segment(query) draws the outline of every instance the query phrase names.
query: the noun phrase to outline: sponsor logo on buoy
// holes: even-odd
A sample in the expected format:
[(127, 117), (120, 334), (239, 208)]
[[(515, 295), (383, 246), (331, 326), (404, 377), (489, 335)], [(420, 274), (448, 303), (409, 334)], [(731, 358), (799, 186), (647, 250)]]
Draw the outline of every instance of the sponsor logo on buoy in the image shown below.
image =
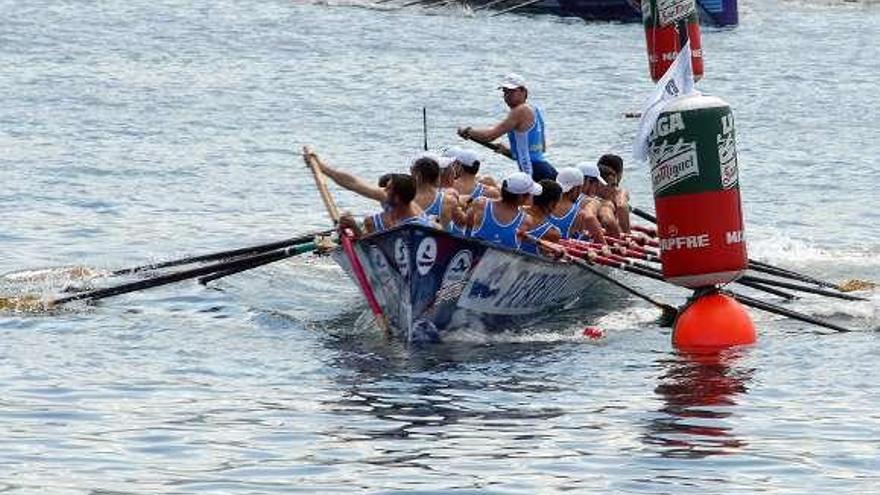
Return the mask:
[(721, 174), (721, 181), (723, 189), (730, 189), (738, 183), (738, 171), (737, 156), (735, 142), (733, 114), (727, 114), (721, 118), (722, 128), (722, 132), (717, 135), (718, 152)]
[(427, 237), (421, 241), (417, 249), (416, 256), (416, 263), (418, 273), (423, 276), (430, 272), (435, 262), (437, 254), (437, 241), (432, 237)]
[(696, 177), (700, 175), (696, 143), (680, 141), (670, 145), (661, 145), (652, 150), (653, 163), (651, 172), (652, 178), (652, 183), (655, 193), (659, 193), (682, 181), (691, 177)]
[(710, 245), (710, 239), (709, 234), (704, 233), (699, 235), (683, 236), (664, 238), (660, 238), (660, 246), (662, 251), (670, 251), (680, 249), (695, 249), (709, 247)]

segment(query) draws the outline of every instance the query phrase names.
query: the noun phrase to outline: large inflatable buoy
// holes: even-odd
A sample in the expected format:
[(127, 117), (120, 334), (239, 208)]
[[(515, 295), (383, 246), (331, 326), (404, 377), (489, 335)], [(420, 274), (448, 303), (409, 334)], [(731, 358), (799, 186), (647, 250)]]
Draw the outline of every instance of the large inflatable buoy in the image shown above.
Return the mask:
[(669, 282), (689, 288), (706, 287), (730, 282), (742, 275), (748, 264), (739, 187), (734, 121), (729, 105), (717, 97), (691, 95), (672, 100), (658, 117), (649, 139), (648, 155), (650, 162), (663, 274)]
[(712, 292), (700, 296), (689, 304), (677, 318), (672, 337), (673, 343), (678, 349), (693, 350), (708, 350), (725, 348), (734, 346), (755, 344), (757, 338), (754, 325), (746, 309), (731, 297), (717, 292)]
[(695, 6), (694, 0), (641, 0), (643, 22), (645, 29), (650, 74), (653, 81), (659, 80), (674, 61), (685, 42), (689, 39), (691, 44), (693, 73), (695, 80), (699, 80), (703, 74), (703, 60), (700, 35), (699, 16)]

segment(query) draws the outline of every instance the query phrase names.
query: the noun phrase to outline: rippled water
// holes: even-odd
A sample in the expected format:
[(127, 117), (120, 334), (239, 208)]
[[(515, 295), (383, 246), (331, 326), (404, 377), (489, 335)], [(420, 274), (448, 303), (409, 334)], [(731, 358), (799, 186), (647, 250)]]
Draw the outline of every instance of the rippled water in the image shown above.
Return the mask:
[[(528, 493), (570, 490), (609, 493), (873, 493), (880, 481), (880, 402), (877, 397), (880, 299), (855, 304), (807, 296), (789, 306), (862, 331), (840, 335), (758, 313), (759, 345), (712, 359), (677, 354), (651, 308), (636, 300), (595, 311), (574, 310), (525, 333), (494, 336), (466, 332), (440, 346), (411, 350), (385, 340), (358, 319), (360, 299), (348, 279), (326, 259), (297, 258), (204, 287), (186, 283), (48, 315), (0, 314), (0, 488), (12, 493), (96, 493), (449, 492)], [(329, 225), (296, 149), (309, 143), (333, 162), (370, 177), (401, 165), (421, 146), (421, 107), (428, 107), (431, 145), (453, 144), (455, 126), (490, 122), (504, 111), (494, 87), (500, 74), (516, 69), (534, 83), (533, 96), (546, 108), (554, 161), (564, 163), (627, 150), (636, 124), (623, 118), (649, 90), (641, 27), (536, 17), (470, 15), (459, 10), (269, 1), (0, 2), (0, 172), (0, 272), (74, 265), (107, 268), (283, 238)], [(874, 3), (742, 2), (740, 28), (703, 33), (707, 76), (700, 89), (726, 98), (736, 112), (744, 196), (752, 256), (836, 280), (856, 277), (880, 280), (878, 97), (880, 8)], [(626, 180), (639, 204), (651, 206), (646, 170), (630, 162)], [(684, 291), (632, 280), (664, 300), (682, 302)], [(596, 343), (578, 336), (588, 323), (604, 327), (608, 337)], [(366, 211), (369, 203), (339, 192), (340, 201), (354, 211)], [(499, 175), (511, 165), (489, 156), (489, 170)], [(25, 289), (51, 290), (60, 282)]]

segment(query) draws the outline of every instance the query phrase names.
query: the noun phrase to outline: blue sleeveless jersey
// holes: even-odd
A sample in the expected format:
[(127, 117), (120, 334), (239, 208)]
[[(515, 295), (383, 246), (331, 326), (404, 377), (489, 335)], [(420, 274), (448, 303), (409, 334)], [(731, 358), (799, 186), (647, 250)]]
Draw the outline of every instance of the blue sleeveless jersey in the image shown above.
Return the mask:
[[(540, 240), (549, 230), (556, 228), (553, 224), (546, 220), (542, 224), (526, 232), (529, 235)], [(539, 255), (538, 247), (537, 243), (527, 241), (522, 244), (520, 248), (522, 251), (537, 255)]]
[(557, 217), (551, 214), (547, 217), (547, 221), (549, 222), (559, 229), (562, 239), (567, 239), (571, 238), (571, 234), (570, 230), (578, 213), (581, 208), (581, 204), (583, 197), (582, 195), (572, 206), (570, 210), (563, 217)]
[[(485, 192), (485, 187), (483, 183), (477, 182), (469, 197), (471, 201), (483, 196)], [(466, 229), (461, 227), (457, 225), (451, 221), (448, 226), (448, 231), (451, 233), (462, 236), (466, 236), (470, 235)]]
[(518, 164), (519, 170), (533, 176), (533, 165), (536, 163), (547, 163), (544, 154), (545, 149), (544, 128), (544, 123), (542, 112), (536, 107), (532, 107), (534, 115), (534, 122), (531, 128), (525, 132), (511, 131), (507, 133), (511, 153)]
[[(425, 214), (420, 214), (403, 219), (398, 222), (397, 225), (414, 224), (428, 226), (433, 226), (431, 221)], [(388, 230), (382, 217), (384, 213), (377, 213), (371, 216), (374, 226), (374, 233), (378, 233)]]
[(484, 212), (483, 218), (480, 226), (473, 231), (471, 235), (476, 238), (515, 249), (520, 247), (520, 243), (517, 233), (519, 227), (525, 217), (524, 212), (520, 210), (510, 223), (505, 225), (498, 223), (494, 215), (494, 201), (489, 201)]
[(444, 195), (441, 189), (438, 189), (436, 192), (435, 197), (433, 201), (424, 211), (425, 215), (439, 219), (442, 213), (443, 209), (443, 205)]

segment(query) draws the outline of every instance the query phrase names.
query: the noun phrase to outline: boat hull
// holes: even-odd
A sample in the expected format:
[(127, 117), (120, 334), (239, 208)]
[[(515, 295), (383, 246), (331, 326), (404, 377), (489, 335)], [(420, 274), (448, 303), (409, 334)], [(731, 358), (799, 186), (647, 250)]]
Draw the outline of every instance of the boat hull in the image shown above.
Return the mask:
[[(354, 248), (370, 286), (393, 332), (409, 341), (432, 341), (442, 339), (443, 334), (462, 328), (474, 328), (489, 332), (507, 330), (542, 319), (552, 310), (575, 305), (584, 295), (613, 292), (610, 286), (593, 273), (577, 266), (507, 249), (471, 238), (464, 238), (424, 226), (408, 225), (357, 240)], [(351, 266), (342, 251), (336, 251), (334, 257), (347, 273), (352, 274)], [(591, 297), (589, 301), (602, 301)]]

